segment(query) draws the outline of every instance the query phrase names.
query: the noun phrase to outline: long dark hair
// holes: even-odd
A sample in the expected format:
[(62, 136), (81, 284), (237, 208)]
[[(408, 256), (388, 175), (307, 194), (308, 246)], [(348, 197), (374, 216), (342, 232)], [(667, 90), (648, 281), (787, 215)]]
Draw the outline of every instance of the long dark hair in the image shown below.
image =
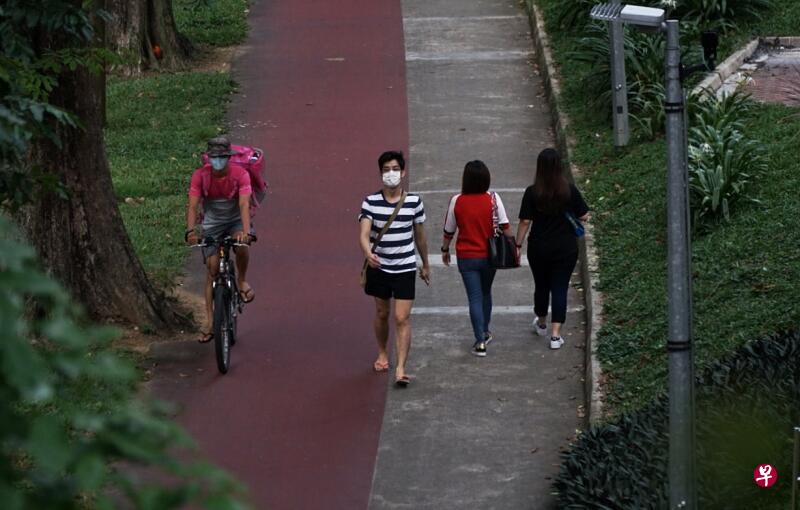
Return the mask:
[(537, 168), (533, 191), (537, 208), (541, 212), (549, 214), (556, 214), (565, 210), (569, 202), (571, 193), (568, 181), (564, 173), (559, 152), (552, 148), (547, 148), (540, 152), (537, 159)]
[(463, 174), (462, 181), (462, 194), (468, 194), (485, 193), (489, 189), (491, 179), (489, 169), (483, 161), (479, 160), (474, 160), (466, 163)]

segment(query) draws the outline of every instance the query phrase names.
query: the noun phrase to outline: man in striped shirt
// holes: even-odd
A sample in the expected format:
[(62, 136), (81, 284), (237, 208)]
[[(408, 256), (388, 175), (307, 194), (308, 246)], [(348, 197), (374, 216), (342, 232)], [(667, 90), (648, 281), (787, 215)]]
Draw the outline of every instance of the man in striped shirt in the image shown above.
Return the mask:
[(395, 374), (395, 384), (400, 387), (405, 387), (411, 382), (405, 372), (405, 366), (410, 348), (411, 336), (410, 314), (415, 296), (415, 274), (417, 270), (415, 245), (423, 264), (419, 271), (420, 277), (426, 284), (430, 283), (427, 243), (424, 229), (425, 213), (421, 197), (415, 194), (408, 194), (393, 221), (377, 245), (372, 246), (403, 197), (402, 178), (406, 175), (403, 152), (387, 151), (380, 156), (378, 162), (383, 184), (382, 190), (368, 196), (363, 201), (359, 217), (360, 227), (360, 245), (368, 263), (365, 293), (375, 298), (376, 312), (374, 326), (379, 349), (378, 357), (374, 364), (374, 370), (378, 372), (388, 371), (389, 365), (387, 350), (389, 328), (390, 300), (395, 298), (396, 350), (397, 364)]

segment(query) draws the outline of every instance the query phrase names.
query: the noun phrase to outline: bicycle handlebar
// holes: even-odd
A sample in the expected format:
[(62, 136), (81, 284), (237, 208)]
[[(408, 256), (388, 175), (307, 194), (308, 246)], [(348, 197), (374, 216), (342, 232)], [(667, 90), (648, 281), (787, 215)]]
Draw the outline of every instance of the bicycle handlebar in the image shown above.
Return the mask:
[(252, 243), (257, 241), (257, 236), (253, 235), (250, 235), (250, 243), (244, 243), (235, 241), (233, 237), (229, 236), (226, 236), (218, 241), (211, 237), (206, 237), (202, 239), (202, 241), (196, 244), (190, 245), (191, 248), (202, 248), (212, 246), (219, 244), (223, 244), (229, 246), (248, 246)]

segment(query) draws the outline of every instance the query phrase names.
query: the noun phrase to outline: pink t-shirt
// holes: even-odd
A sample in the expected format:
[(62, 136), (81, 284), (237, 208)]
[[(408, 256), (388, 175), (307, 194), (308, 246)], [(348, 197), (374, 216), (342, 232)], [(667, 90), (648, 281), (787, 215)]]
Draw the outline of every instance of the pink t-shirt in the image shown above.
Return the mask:
[(209, 200), (230, 200), (245, 195), (250, 195), (252, 191), (250, 176), (246, 170), (237, 165), (229, 164), (228, 172), (224, 177), (220, 178), (212, 176), (212, 170), (210, 165), (206, 165), (194, 171), (191, 178), (189, 192), (189, 196), (198, 197)]

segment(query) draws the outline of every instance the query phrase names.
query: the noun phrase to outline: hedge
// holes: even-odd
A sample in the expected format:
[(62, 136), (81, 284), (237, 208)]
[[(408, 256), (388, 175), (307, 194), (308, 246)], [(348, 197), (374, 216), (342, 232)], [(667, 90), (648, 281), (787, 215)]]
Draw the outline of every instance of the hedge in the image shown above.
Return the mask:
[[(794, 331), (764, 338), (745, 345), (730, 357), (712, 365), (696, 379), (696, 471), (699, 509), (755, 509), (786, 508), (791, 494), (791, 475), (793, 444), (793, 427), (800, 424), (798, 413), (800, 401), (800, 332)], [(619, 417), (611, 422), (594, 426), (582, 434), (564, 455), (561, 470), (554, 484), (560, 508), (627, 509), (659, 509), (668, 507), (668, 397), (663, 392), (648, 405)], [(778, 483), (766, 491), (754, 483), (753, 472), (759, 464), (772, 464), (779, 474)]]

